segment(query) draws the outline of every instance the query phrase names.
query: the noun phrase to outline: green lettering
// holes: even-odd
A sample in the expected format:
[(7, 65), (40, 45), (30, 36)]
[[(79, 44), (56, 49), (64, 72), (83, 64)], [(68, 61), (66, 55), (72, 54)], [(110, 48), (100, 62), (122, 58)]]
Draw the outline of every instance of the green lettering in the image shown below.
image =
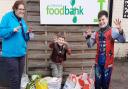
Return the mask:
[(64, 15), (64, 7), (60, 9), (60, 15)]
[(68, 15), (69, 14), (69, 10), (65, 5), (65, 15)]
[(70, 15), (75, 15), (76, 14), (75, 9), (76, 8), (71, 8), (70, 11)]
[(54, 14), (54, 9), (52, 8), (49, 9), (49, 14), (52, 15)]
[(68, 15), (83, 15), (84, 14), (83, 11), (84, 10), (80, 5), (79, 8), (74, 7), (70, 8), (67, 8), (67, 6), (59, 7), (53, 7), (55, 8), (47, 6), (46, 10), (48, 15), (50, 14), (51, 15), (65, 15), (63, 14)]
[(56, 8), (54, 10), (55, 14), (54, 12), (55, 15), (59, 15), (59, 10), (60, 9)]
[(49, 6), (47, 6), (46, 11), (47, 9), (47, 14), (49, 14)]
[(79, 15), (83, 15), (83, 7), (82, 9), (80, 5), (79, 10)]

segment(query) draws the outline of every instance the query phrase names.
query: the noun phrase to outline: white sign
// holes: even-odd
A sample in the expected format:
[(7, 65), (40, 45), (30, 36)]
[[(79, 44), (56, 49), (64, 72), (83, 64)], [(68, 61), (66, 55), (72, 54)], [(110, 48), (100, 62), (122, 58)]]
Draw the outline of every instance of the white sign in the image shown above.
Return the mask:
[(40, 0), (40, 23), (42, 24), (59, 25), (65, 24), (69, 25), (80, 24), (98, 24), (98, 21), (97, 16), (99, 11), (102, 10), (108, 10), (108, 0)]

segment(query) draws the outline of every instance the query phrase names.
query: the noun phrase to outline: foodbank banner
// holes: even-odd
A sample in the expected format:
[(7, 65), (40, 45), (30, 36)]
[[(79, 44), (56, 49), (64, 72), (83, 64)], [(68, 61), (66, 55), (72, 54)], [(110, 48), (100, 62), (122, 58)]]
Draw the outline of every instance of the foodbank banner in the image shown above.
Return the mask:
[(100, 10), (108, 10), (108, 0), (40, 0), (40, 22), (41, 24), (56, 25), (64, 25), (62, 24), (70, 25), (79, 24), (77, 25), (86, 24), (98, 24), (98, 22), (97, 15)]

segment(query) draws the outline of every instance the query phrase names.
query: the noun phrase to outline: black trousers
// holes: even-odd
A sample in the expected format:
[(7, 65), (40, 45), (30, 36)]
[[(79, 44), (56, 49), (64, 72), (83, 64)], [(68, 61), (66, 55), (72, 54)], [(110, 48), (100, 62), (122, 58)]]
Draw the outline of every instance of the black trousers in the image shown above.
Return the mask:
[(24, 68), (25, 60), (25, 56), (21, 56), (23, 57), (4, 57), (3, 60), (5, 61), (7, 68), (7, 75), (9, 79), (8, 78), (9, 82), (9, 85), (10, 89), (20, 89), (21, 79)]

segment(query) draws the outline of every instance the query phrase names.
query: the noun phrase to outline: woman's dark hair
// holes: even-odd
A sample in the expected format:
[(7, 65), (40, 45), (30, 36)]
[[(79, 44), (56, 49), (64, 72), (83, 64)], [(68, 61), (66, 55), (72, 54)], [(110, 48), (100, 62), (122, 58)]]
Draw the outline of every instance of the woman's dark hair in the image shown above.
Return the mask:
[(98, 19), (104, 15), (108, 18), (108, 12), (104, 10), (103, 10), (99, 12), (98, 15)]
[(24, 4), (23, 0), (17, 0), (14, 4), (12, 8), (13, 10), (17, 10), (19, 5), (21, 4), (24, 5)]

